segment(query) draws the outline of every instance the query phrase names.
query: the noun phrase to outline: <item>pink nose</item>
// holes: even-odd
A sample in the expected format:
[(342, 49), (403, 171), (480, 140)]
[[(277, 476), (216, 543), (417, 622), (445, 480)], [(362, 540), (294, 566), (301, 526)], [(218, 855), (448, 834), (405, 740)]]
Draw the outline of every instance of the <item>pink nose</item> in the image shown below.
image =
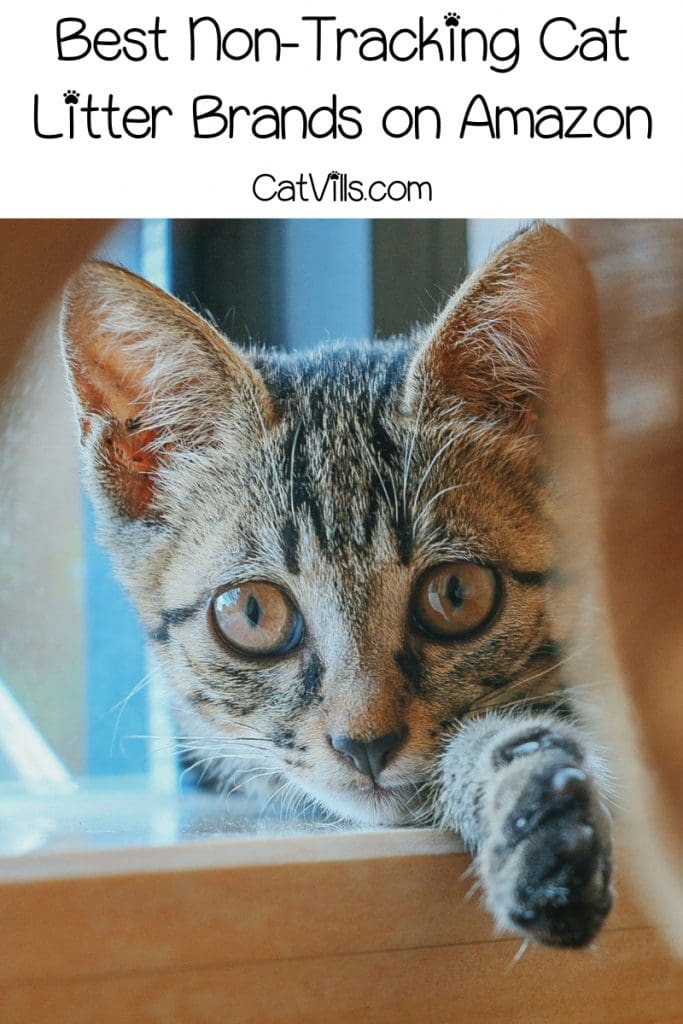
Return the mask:
[(407, 735), (407, 728), (403, 727), (400, 731), (395, 731), (367, 741), (359, 740), (349, 736), (328, 736), (331, 746), (357, 769), (362, 774), (376, 781), (382, 771), (404, 742)]

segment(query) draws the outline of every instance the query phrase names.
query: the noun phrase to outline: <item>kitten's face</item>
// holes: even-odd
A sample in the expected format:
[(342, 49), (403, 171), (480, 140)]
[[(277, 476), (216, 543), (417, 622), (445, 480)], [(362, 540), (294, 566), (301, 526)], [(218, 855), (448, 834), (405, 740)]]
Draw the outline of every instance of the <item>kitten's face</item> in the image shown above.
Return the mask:
[[(80, 407), (83, 441), (102, 530), (177, 695), (181, 723), (200, 751), (224, 737), (226, 752), (281, 775), (337, 813), (362, 821), (392, 823), (418, 819), (428, 800), (430, 776), (445, 736), (466, 716), (553, 690), (556, 655), (544, 608), (552, 562), (548, 501), (536, 440), (528, 428), (523, 366), (496, 369), (493, 386), (486, 360), (459, 372), (460, 389), (454, 387), (440, 364), (442, 345), (454, 346), (453, 329), (466, 336), (461, 299), (433, 330), (411, 343), (380, 343), (354, 349), (331, 348), (309, 356), (238, 356), (233, 350), (223, 366), (223, 340), (202, 337), (210, 329), (191, 314), (111, 268), (95, 268), (67, 309), (66, 346)], [(90, 363), (84, 357), (96, 323), (100, 339)]]

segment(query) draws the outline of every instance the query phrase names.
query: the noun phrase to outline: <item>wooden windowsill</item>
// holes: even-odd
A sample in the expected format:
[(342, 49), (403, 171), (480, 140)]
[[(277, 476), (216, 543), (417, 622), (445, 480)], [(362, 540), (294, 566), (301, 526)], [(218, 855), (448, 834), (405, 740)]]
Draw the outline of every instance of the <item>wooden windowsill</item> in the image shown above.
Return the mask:
[(529, 948), (515, 964), (520, 939), (494, 934), (491, 919), (473, 895), (469, 860), (452, 837), (436, 830), (408, 829), (274, 837), (248, 836), (187, 841), (175, 845), (45, 853), (2, 861), (0, 888), (0, 1020), (5, 1024), (50, 1020), (52, 1024), (147, 1022), (330, 1022), (369, 1014), (374, 1021), (524, 1022), (679, 1021), (683, 1018), (683, 971), (622, 889), (615, 909), (594, 950), (577, 953)]

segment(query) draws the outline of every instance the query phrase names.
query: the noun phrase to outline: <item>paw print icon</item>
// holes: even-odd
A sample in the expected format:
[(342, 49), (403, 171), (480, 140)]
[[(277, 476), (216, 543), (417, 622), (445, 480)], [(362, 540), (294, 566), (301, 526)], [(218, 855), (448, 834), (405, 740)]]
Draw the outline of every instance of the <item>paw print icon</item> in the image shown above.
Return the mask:
[(338, 180), (340, 177), (340, 172), (335, 170), (334, 170), (329, 173), (329, 178), (332, 180)]
[(65, 103), (69, 105), (73, 105), (77, 103), (80, 97), (80, 95), (77, 91), (73, 90), (67, 90), (63, 95)]
[(447, 27), (457, 27), (460, 23), (460, 15), (455, 12), (449, 12), (443, 16)]

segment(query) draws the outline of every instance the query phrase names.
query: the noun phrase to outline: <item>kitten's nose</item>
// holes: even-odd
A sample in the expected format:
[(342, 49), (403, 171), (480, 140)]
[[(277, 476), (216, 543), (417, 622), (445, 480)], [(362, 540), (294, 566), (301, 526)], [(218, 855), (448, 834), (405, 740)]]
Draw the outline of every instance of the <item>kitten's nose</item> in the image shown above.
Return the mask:
[(329, 736), (331, 746), (353, 764), (358, 771), (376, 781), (392, 756), (404, 742), (407, 735), (407, 727), (401, 729), (367, 741), (359, 740), (349, 736)]

